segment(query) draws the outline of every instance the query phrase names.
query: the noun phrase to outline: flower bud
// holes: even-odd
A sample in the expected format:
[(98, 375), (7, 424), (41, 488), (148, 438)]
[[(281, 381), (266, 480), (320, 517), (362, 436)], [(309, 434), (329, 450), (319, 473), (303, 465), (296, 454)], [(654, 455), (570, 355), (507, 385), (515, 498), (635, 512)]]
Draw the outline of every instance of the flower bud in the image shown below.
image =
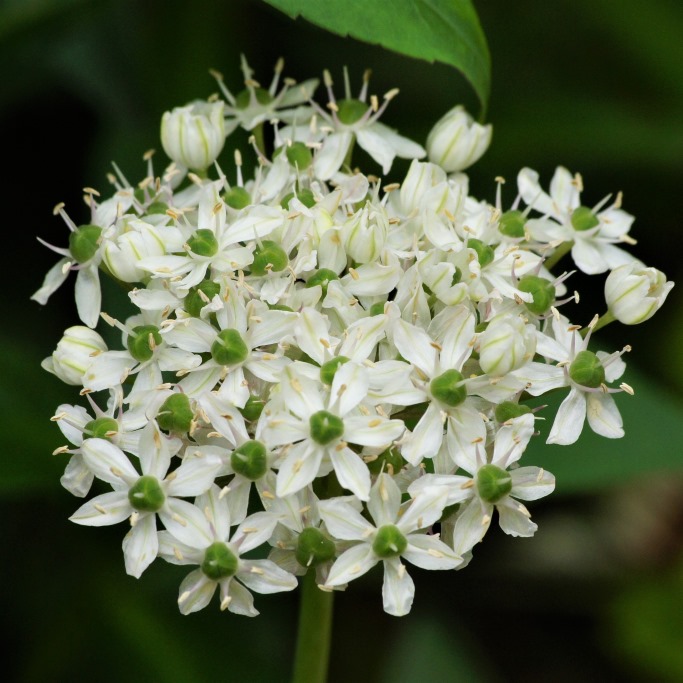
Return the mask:
[(521, 318), (504, 316), (495, 318), (489, 323), (486, 329), (481, 333), (479, 347), (481, 368), (487, 374), (494, 376), (502, 376), (525, 365), (534, 356), (536, 345), (536, 338), (531, 325), (526, 325)]
[(175, 108), (163, 115), (161, 125), (161, 141), (165, 152), (172, 160), (194, 170), (204, 170), (212, 164), (223, 149), (225, 134), (222, 102), (213, 102), (197, 101), (187, 106)]
[(426, 146), (429, 160), (437, 164), (450, 173), (461, 171), (467, 168), (477, 161), (484, 153), (490, 144), (492, 132), (492, 125), (483, 126), (475, 122), (462, 106), (456, 106), (442, 117), (433, 128), (428, 137)]
[(664, 302), (674, 283), (666, 280), (665, 274), (655, 268), (645, 267), (640, 263), (635, 261), (615, 268), (610, 274), (605, 283), (605, 297), (609, 310), (615, 318), (624, 324), (631, 325), (638, 324), (652, 317)]
[(385, 245), (388, 232), (388, 224), (382, 215), (365, 207), (347, 220), (342, 227), (342, 233), (346, 252), (357, 264), (369, 263), (378, 259)]
[(73, 326), (66, 330), (51, 357), (45, 358), (41, 364), (44, 369), (54, 374), (67, 384), (81, 386), (83, 377), (94, 356), (99, 353), (107, 350), (107, 345), (97, 332), (84, 326)]

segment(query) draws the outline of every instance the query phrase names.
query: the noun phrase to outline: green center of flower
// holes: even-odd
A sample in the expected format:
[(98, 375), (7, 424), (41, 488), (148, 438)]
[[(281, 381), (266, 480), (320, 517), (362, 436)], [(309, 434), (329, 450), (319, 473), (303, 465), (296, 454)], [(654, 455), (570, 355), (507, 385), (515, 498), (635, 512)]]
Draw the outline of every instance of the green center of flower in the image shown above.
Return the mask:
[(462, 403), (466, 398), (467, 394), (467, 390), (463, 383), (464, 377), (458, 370), (450, 369), (433, 379), (430, 384), (430, 391), (433, 397), (447, 406), (454, 407)]
[(373, 460), (367, 462), (368, 468), (372, 475), (377, 475), (381, 472), (396, 473), (400, 472), (404, 465), (404, 461), (397, 447), (392, 446), (381, 453)]
[(582, 386), (590, 388), (597, 388), (605, 383), (605, 372), (604, 367), (598, 357), (591, 351), (584, 350), (577, 353), (569, 368), (569, 377), (576, 383)]
[(96, 225), (82, 225), (69, 234), (69, 249), (72, 256), (78, 263), (87, 263), (97, 252), (102, 231), (102, 228)]
[(150, 360), (154, 353), (155, 348), (163, 342), (162, 338), (157, 327), (153, 325), (145, 325), (133, 327), (132, 334), (127, 337), (127, 347), (132, 357), (139, 362), (144, 362)]
[[(238, 109), (246, 109), (250, 106), (252, 101), (251, 94), (252, 90), (248, 89), (244, 89), (237, 94), (235, 98), (235, 107)], [(273, 101), (273, 98), (267, 90), (259, 87), (253, 89), (258, 104), (266, 105)]]
[(232, 576), (237, 572), (239, 564), (239, 559), (228, 547), (224, 542), (215, 542), (206, 549), (201, 567), (202, 572), (211, 580), (216, 581)]
[(306, 287), (309, 288), (319, 285), (322, 287), (322, 297), (326, 296), (329, 283), (334, 280), (338, 280), (339, 278), (335, 272), (329, 269), (321, 268), (314, 275), (310, 277), (306, 283)]
[(238, 186), (234, 186), (224, 194), (223, 198), (227, 206), (237, 210), (247, 207), (251, 202), (251, 197), (249, 193), (245, 188)]
[(165, 500), (165, 495), (159, 482), (155, 477), (148, 475), (142, 475), (129, 490), (128, 495), (129, 502), (134, 509), (141, 512), (156, 512), (161, 509)]
[(584, 231), (589, 230), (598, 226), (600, 222), (599, 218), (596, 216), (590, 208), (583, 206), (579, 206), (572, 212), (571, 219), (571, 223), (575, 230), (580, 231)]
[(488, 464), (480, 468), (477, 473), (476, 484), (479, 495), (484, 501), (491, 503), (495, 503), (511, 492), (512, 487), (512, 480), (510, 474), (504, 470), (494, 465)]
[(268, 469), (267, 456), (266, 448), (262, 442), (255, 440), (251, 440), (244, 443), (234, 450), (231, 456), (231, 465), (235, 473), (243, 476), (254, 482), (264, 476)]
[(376, 555), (381, 558), (386, 559), (401, 555), (405, 550), (407, 546), (407, 540), (400, 530), (394, 525), (384, 525), (378, 529), (377, 533), (373, 542), (373, 550)]
[(209, 229), (199, 229), (188, 239), (187, 244), (191, 251), (199, 256), (208, 257), (212, 257), (218, 252), (219, 244), (213, 231)]
[(497, 422), (502, 423), (507, 422), (508, 420), (516, 418), (522, 415), (530, 413), (531, 409), (525, 405), (516, 403), (512, 401), (504, 401), (496, 406), (495, 411), (495, 417)]
[(194, 287), (190, 288), (184, 300), (184, 306), (187, 313), (194, 317), (200, 317), (201, 310), (205, 305), (212, 300), (214, 296), (220, 293), (220, 285), (209, 280), (205, 280)]
[(108, 417), (101, 417), (87, 423), (83, 428), (84, 435), (87, 435), (92, 438), (97, 438), (110, 439), (113, 435), (119, 431), (119, 424), (115, 419)]
[(283, 208), (288, 209), (291, 200), (296, 196), (299, 201), (308, 208), (312, 208), (316, 203), (315, 197), (312, 191), (307, 188), (303, 188), (297, 191), (296, 195), (293, 192), (286, 195), (282, 199), (280, 203)]
[(525, 236), (525, 232), (524, 228), (526, 221), (526, 219), (522, 212), (515, 210), (511, 210), (502, 214), (499, 220), (499, 230), (503, 235), (514, 238), (521, 238)]
[(350, 358), (343, 356), (338, 356), (322, 364), (320, 371), (320, 378), (323, 383), (327, 385), (331, 385), (338, 369), (343, 364), (349, 362)]
[(306, 527), (299, 535), (295, 552), (295, 556), (299, 564), (305, 567), (315, 566), (333, 559), (335, 555), (335, 547), (333, 542), (328, 538), (317, 528), (311, 527)]
[(385, 306), (385, 302), (377, 302), (372, 304), (369, 311), (369, 315), (372, 316), (380, 315), (384, 314)]
[(163, 402), (156, 417), (159, 427), (163, 430), (179, 434), (186, 434), (191, 428), (194, 417), (188, 396), (183, 393), (174, 393)]
[(231, 328), (220, 331), (216, 339), (212, 345), (211, 350), (212, 358), (220, 365), (228, 366), (237, 364), (246, 360), (249, 354), (249, 349), (238, 331)]
[(346, 125), (351, 125), (355, 123), (365, 115), (369, 108), (368, 104), (356, 99), (344, 99), (337, 102), (338, 109), (337, 112), (337, 116), (340, 122)]
[(239, 409), (245, 420), (252, 422), (258, 420), (263, 410), (265, 403), (263, 399), (256, 395), (250, 395), (243, 408)]
[(533, 298), (532, 302), (525, 302), (526, 308), (532, 313), (536, 315), (544, 315), (548, 311), (555, 301), (556, 291), (554, 285), (546, 279), (533, 275), (525, 275), (519, 281), (517, 287), (523, 292), (531, 294)]
[(317, 443), (324, 446), (341, 437), (344, 431), (344, 425), (341, 418), (325, 410), (320, 410), (309, 417), (311, 438)]
[(300, 171), (306, 170), (312, 164), (312, 154), (310, 149), (302, 142), (294, 142), (286, 148), (286, 155), (289, 163)]
[(473, 249), (477, 255), (477, 258), (482, 268), (492, 262), (494, 258), (494, 249), (480, 240), (475, 238), (469, 238), (467, 241), (467, 247)]
[(289, 262), (287, 254), (283, 248), (276, 242), (269, 240), (264, 240), (255, 250), (253, 256), (253, 261), (251, 265), (251, 273), (258, 276), (264, 276), (268, 271), (281, 272), (286, 268)]

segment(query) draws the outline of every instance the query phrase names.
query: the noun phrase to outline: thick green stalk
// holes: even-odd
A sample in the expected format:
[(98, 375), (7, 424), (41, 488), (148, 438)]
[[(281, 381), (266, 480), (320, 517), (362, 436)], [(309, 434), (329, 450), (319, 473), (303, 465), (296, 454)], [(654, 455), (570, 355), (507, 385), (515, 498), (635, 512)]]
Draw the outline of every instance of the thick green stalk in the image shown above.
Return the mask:
[(544, 262), (544, 266), (549, 270), (560, 261), (560, 259), (570, 251), (574, 243), (573, 241), (567, 241), (560, 244), (555, 250)]
[(321, 591), (316, 584), (316, 572), (314, 568), (310, 568), (302, 581), (299, 619), (296, 651), (292, 683), (325, 683), (327, 675), (331, 636), (333, 604), (333, 592)]

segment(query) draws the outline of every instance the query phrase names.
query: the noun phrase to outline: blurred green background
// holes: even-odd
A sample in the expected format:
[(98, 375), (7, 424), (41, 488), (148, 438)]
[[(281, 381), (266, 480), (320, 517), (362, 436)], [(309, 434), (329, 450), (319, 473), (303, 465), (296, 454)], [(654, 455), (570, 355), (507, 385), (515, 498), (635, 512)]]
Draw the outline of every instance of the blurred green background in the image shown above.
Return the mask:
[[(683, 6), (679, 0), (553, 0), (488, 0), (476, 3), (492, 54), (493, 76), (489, 119), (494, 125), (493, 147), (470, 174), (473, 195), (493, 200), (496, 175), (508, 178), (503, 200), (514, 200), (516, 173), (523, 165), (538, 169), (545, 187), (558, 163), (584, 175), (586, 204), (595, 204), (607, 193), (624, 190), (624, 208), (638, 217), (632, 231), (640, 258), (678, 282), (662, 312), (640, 328), (607, 328), (598, 338), (606, 349), (633, 344), (626, 380), (636, 388), (636, 397), (620, 396), (627, 436), (614, 443), (587, 435), (574, 448), (536, 446), (527, 458), (558, 475), (558, 493), (531, 508), (540, 530), (533, 540), (510, 539), (493, 528), (468, 568), (455, 574), (411, 570), (418, 588), (410, 617), (394, 619), (381, 612), (380, 572), (373, 572), (337, 598), (330, 681), (419, 682), (427, 680), (480, 682), (683, 681), (683, 267), (681, 259), (683, 158)], [(412, 60), (290, 20), (258, 0), (117, 0), (5, 0), (0, 5), (0, 117), (7, 168), (3, 175), (5, 230), (11, 243), (5, 252), (5, 319), (0, 331), (0, 427), (3, 439), (0, 487), (4, 643), (11, 654), (4, 669), (10, 681), (287, 681), (296, 624), (296, 595), (255, 596), (262, 615), (253, 620), (220, 613), (216, 604), (196, 615), (181, 618), (174, 603), (184, 569), (156, 563), (138, 581), (125, 575), (120, 545), (125, 528), (89, 529), (66, 521), (80, 503), (58, 485), (65, 459), (49, 455), (64, 439), (49, 419), (59, 402), (77, 402), (76, 393), (39, 369), (66, 327), (76, 323), (72, 278), (43, 309), (28, 299), (57, 257), (36, 242), (35, 236), (66, 245), (66, 230), (51, 208), (62, 200), (77, 223), (88, 219), (80, 189), (89, 185), (108, 193), (107, 174), (114, 159), (133, 182), (143, 175), (142, 152), (157, 146), (161, 112), (216, 90), (207, 68), (219, 68), (232, 90), (240, 89), (239, 55), (244, 52), (262, 83), (269, 83), (276, 58), (286, 57), (285, 74), (302, 81), (329, 67), (339, 84), (344, 64), (359, 87), (363, 69), (372, 67), (371, 93), (402, 89), (383, 120), (420, 142), (444, 111), (460, 101), (476, 112), (476, 99), (457, 71)], [(585, 324), (596, 311), (602, 280), (574, 277), (572, 286), (597, 288), (569, 316)], [(391, 177), (398, 180), (406, 166), (395, 165)], [(246, 154), (246, 136), (236, 140)]]

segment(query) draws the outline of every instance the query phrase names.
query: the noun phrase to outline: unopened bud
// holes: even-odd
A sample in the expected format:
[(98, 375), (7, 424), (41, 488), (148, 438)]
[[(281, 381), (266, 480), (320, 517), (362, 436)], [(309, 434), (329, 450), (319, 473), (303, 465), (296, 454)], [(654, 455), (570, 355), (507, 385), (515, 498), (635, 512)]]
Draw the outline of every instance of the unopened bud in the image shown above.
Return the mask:
[(204, 170), (212, 164), (223, 149), (225, 134), (222, 102), (213, 102), (197, 101), (187, 106), (175, 108), (163, 115), (161, 125), (161, 141), (165, 152), (172, 160), (190, 169)]
[(73, 326), (66, 330), (51, 357), (44, 359), (41, 365), (46, 370), (54, 374), (67, 384), (81, 386), (83, 377), (88, 367), (92, 363), (94, 355), (107, 350), (107, 345), (99, 334), (90, 328), (83, 326)]
[(441, 166), (445, 171), (452, 173), (464, 170), (477, 161), (486, 151), (491, 141), (492, 125), (483, 126), (475, 122), (462, 106), (456, 106), (441, 118), (432, 129), (428, 137), (426, 146), (429, 160)]
[(674, 283), (666, 280), (665, 274), (655, 268), (645, 267), (640, 263), (635, 261), (615, 268), (610, 274), (605, 283), (605, 297), (609, 310), (615, 318), (624, 324), (631, 325), (638, 324), (652, 317), (664, 302)]

